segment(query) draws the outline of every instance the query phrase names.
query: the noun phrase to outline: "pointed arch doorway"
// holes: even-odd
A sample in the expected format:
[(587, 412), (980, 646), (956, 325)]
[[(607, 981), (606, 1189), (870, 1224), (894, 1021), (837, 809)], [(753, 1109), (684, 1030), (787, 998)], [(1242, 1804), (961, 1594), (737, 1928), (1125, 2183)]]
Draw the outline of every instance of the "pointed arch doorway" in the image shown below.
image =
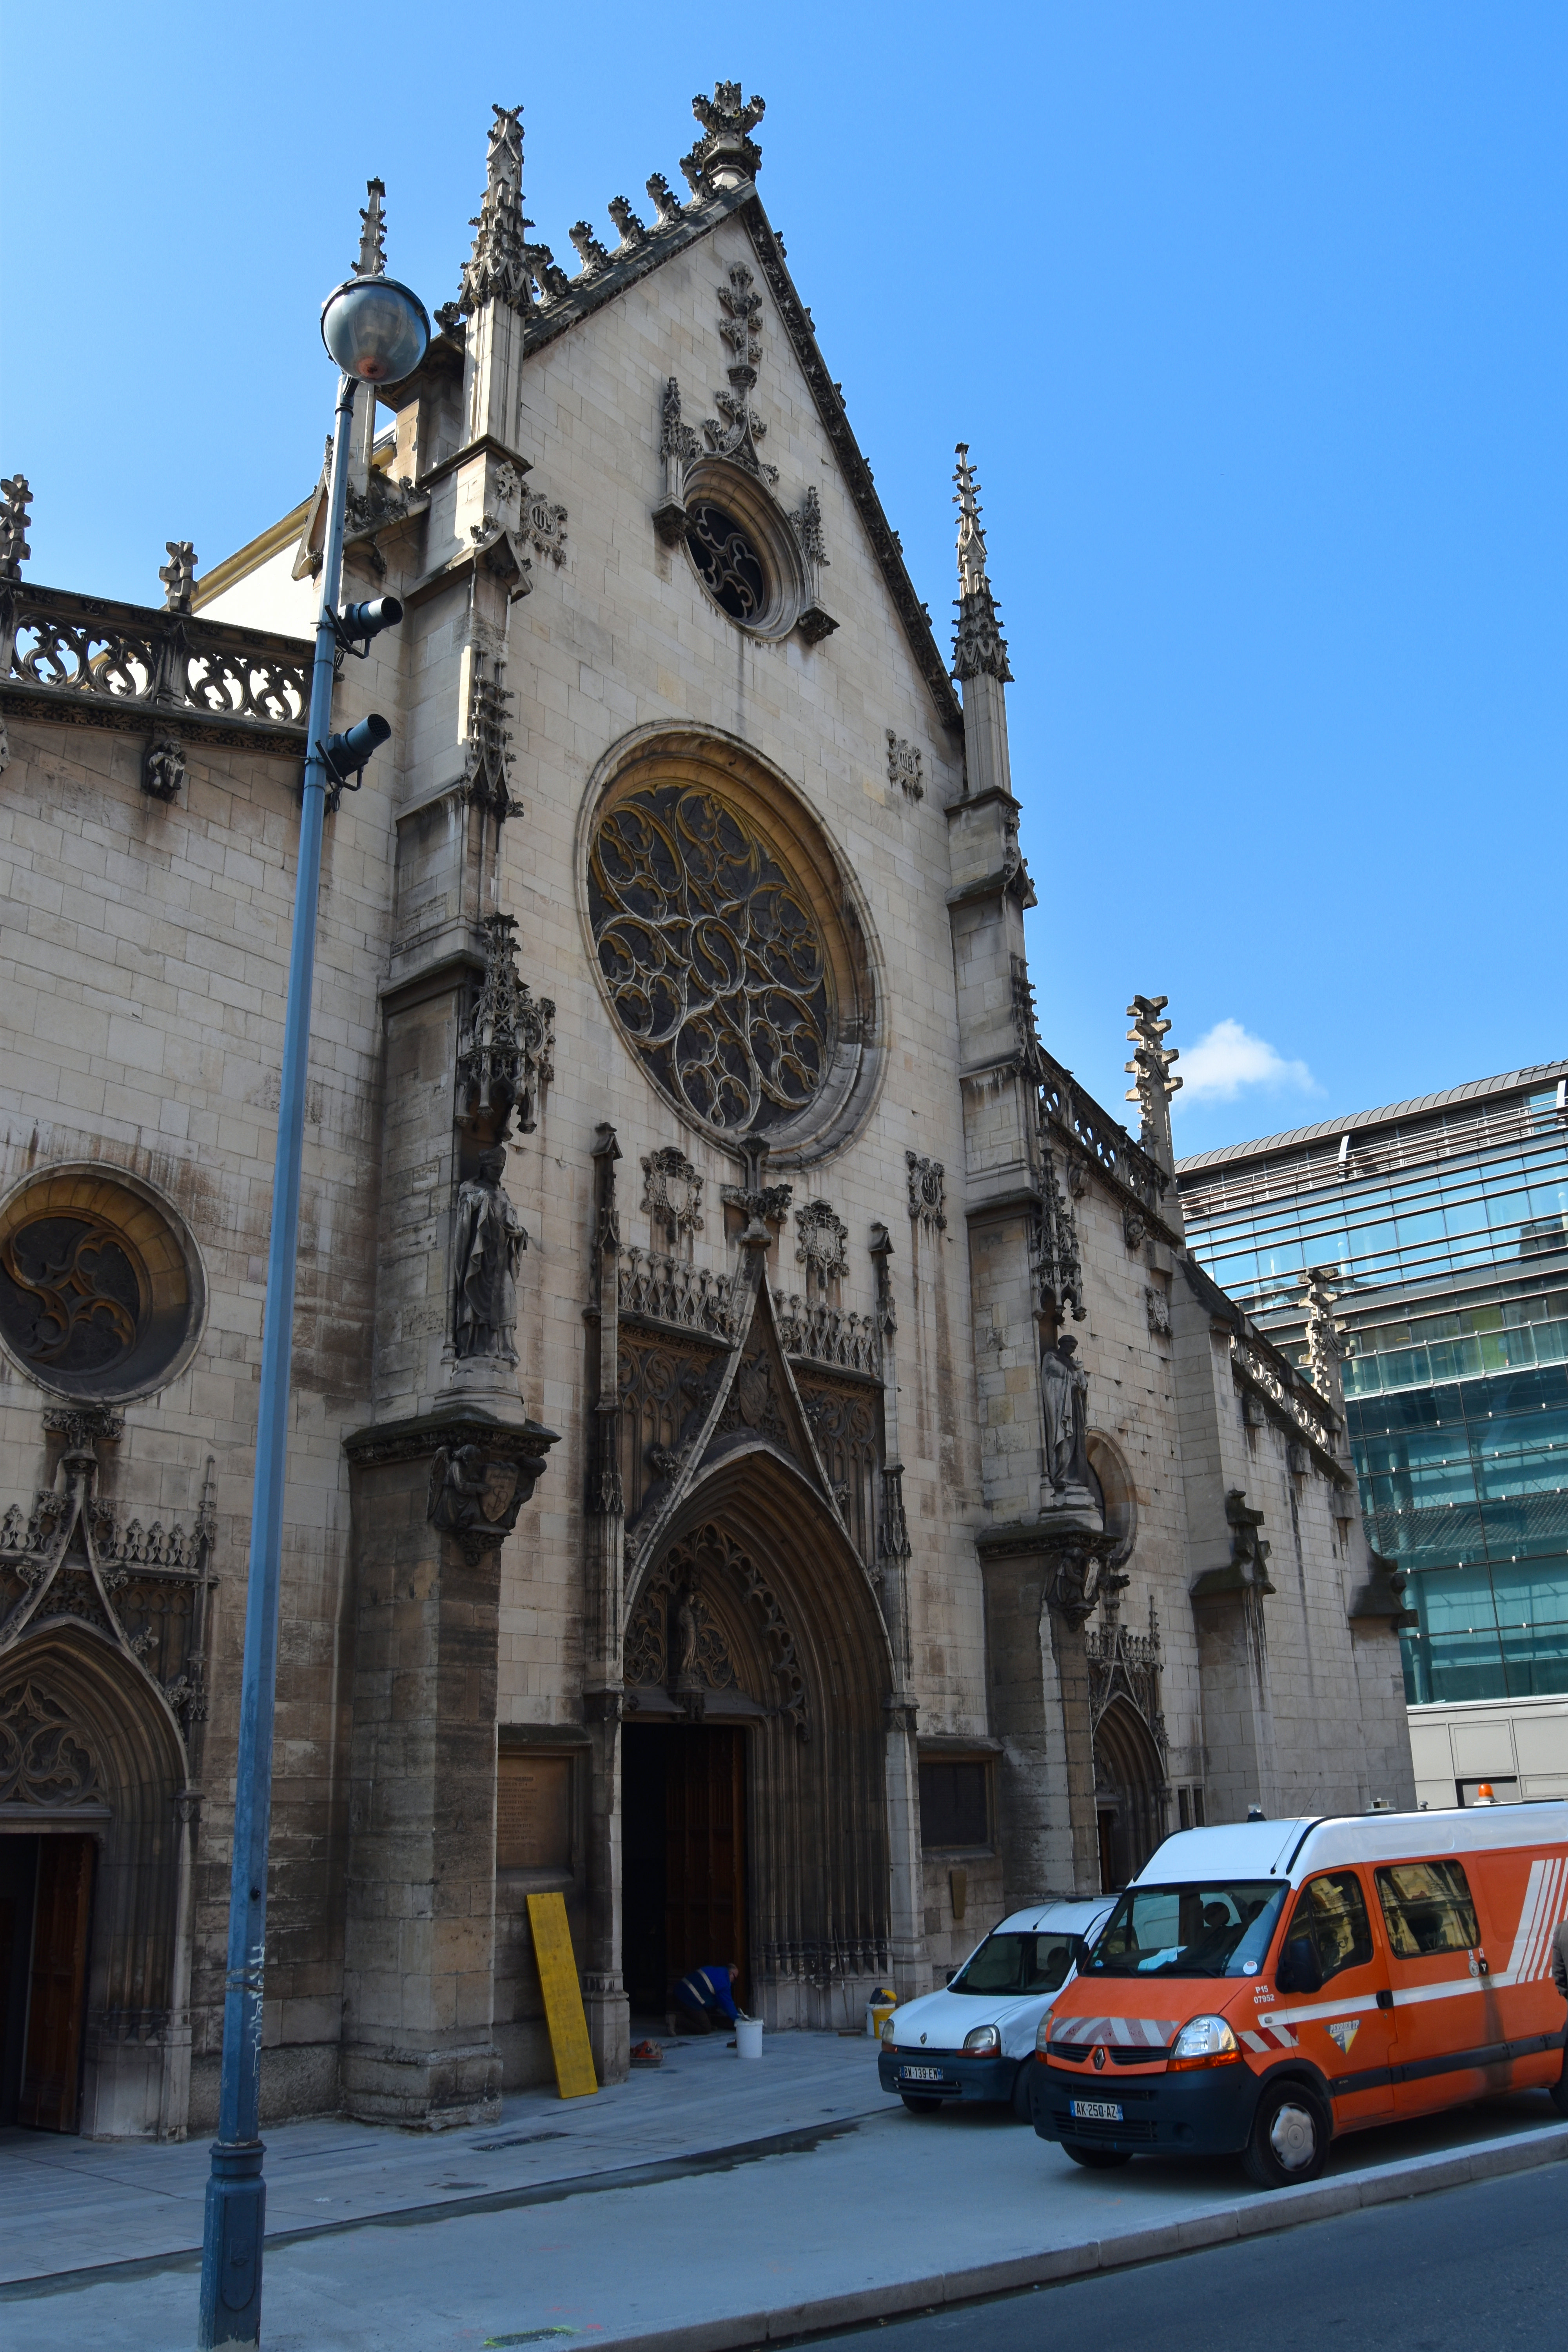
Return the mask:
[(889, 1968), (890, 1912), (886, 1791), (886, 1640), (862, 1570), (791, 1468), (763, 1446), (729, 1459), (698, 1488), (684, 1532), (667, 1544), (632, 1598), (625, 1648), (626, 1715), (622, 1738), (622, 1961), (635, 2013), (662, 2016), (668, 1985), (689, 1966), (735, 1961), (747, 2004), (775, 2026), (853, 2022), (867, 1987)]
[(1164, 1836), (1164, 1775), (1158, 1748), (1144, 1719), (1124, 1696), (1114, 1696), (1100, 1717), (1093, 1734), (1101, 1888), (1107, 1893), (1130, 1883)]
[(622, 1733), (624, 1975), (634, 2014), (657, 2019), (666, 2011), (668, 1988), (695, 1966), (732, 1963), (740, 1969), (739, 1999), (751, 2000), (746, 1871), (746, 1735), (742, 1726), (680, 1721), (628, 1723)]

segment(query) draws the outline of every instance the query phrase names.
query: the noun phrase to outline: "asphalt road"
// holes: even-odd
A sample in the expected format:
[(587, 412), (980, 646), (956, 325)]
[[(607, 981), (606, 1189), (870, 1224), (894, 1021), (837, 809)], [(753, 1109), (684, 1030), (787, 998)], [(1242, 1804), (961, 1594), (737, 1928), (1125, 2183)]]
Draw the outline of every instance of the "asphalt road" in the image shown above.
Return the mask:
[(837, 2344), (878, 2342), (885, 2352), (1043, 2352), (1075, 2346), (1142, 2345), (1174, 2352), (1542, 2352), (1568, 2344), (1568, 2162), (1310, 2224), (1286, 2232), (991, 2302), (838, 2334)]

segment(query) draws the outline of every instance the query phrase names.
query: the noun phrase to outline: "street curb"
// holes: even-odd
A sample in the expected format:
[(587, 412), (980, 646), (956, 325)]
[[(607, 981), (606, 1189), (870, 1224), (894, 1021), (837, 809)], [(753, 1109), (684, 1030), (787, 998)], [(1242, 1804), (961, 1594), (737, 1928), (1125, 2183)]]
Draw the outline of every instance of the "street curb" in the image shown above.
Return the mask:
[(781, 2346), (868, 2323), (977, 2301), (1285, 2231), (1325, 2219), (1568, 2160), (1568, 2124), (1541, 2127), (1529, 2135), (1435, 2156), (1408, 2159), (1330, 2182), (1266, 2192), (1202, 2216), (1021, 2257), (806, 2301), (784, 2307), (630, 2335), (603, 2335), (606, 2352), (750, 2352), (750, 2347)]

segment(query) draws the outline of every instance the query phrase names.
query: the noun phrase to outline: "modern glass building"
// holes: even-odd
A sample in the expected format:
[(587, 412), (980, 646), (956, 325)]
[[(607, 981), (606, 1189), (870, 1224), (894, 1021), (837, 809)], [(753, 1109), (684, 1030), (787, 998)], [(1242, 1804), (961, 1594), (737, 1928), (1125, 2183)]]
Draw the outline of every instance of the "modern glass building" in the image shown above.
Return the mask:
[(1430, 1802), (1464, 1801), (1486, 1777), (1500, 1797), (1568, 1793), (1568, 1062), (1560, 1062), (1182, 1160), (1176, 1170), (1190, 1244), (1211, 1274), (1297, 1361), (1304, 1361), (1302, 1297), (1306, 1267), (1331, 1267), (1352, 1350), (1343, 1368), (1350, 1433), (1371, 1542), (1412, 1574), (1406, 1597), (1419, 1622), (1403, 1639), (1419, 1784)]

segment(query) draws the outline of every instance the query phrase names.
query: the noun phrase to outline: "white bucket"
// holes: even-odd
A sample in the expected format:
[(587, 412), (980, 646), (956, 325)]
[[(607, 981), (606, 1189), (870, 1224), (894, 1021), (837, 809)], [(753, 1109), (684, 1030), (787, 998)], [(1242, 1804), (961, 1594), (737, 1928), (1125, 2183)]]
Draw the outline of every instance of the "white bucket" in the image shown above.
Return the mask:
[(743, 2018), (737, 2021), (736, 2031), (737, 2055), (742, 2059), (760, 2059), (763, 2053), (763, 2022), (759, 2018)]

